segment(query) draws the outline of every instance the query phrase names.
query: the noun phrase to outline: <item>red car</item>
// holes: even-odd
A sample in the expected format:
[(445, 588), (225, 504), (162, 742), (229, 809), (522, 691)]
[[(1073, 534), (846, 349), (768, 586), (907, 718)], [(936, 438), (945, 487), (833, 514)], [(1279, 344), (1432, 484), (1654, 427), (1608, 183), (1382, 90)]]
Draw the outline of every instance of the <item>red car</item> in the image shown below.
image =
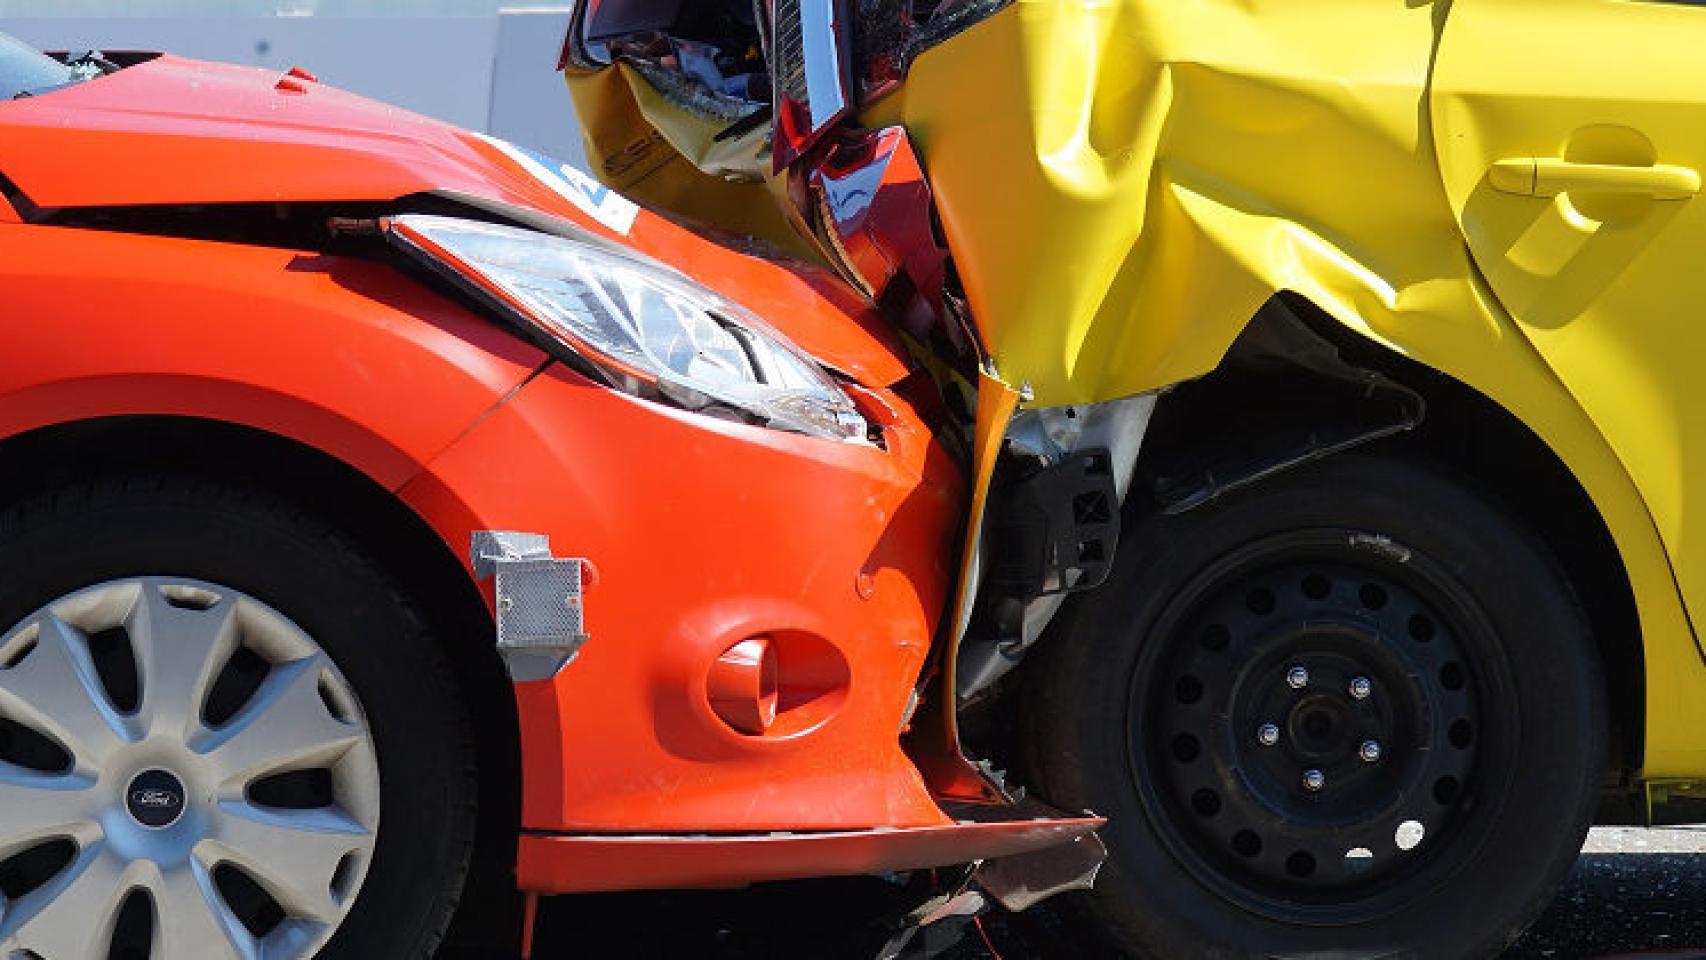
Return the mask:
[(43, 958), (420, 957), (446, 941), (517, 950), (520, 894), (737, 884), (787, 877), (903, 870), (1017, 855), (1088, 833), (1095, 819), (1042, 819), (990, 802), (972, 819), (928, 789), (920, 767), (952, 772), (960, 758), (931, 748), (933, 663), (962, 538), (962, 461), (936, 435), (942, 398), (864, 301), (827, 274), (694, 234), (542, 156), (325, 87), (303, 70), (270, 73), (143, 53), (49, 57), (0, 37), (0, 902), (0, 954)]

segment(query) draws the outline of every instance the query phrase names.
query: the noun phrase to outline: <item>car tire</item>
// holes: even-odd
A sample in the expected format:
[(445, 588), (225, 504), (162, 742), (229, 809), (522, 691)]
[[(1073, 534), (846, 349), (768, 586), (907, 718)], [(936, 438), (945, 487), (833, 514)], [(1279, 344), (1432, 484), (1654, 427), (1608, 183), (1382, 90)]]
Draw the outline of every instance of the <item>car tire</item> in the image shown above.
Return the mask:
[[(443, 645), (380, 564), (335, 528), (294, 503), (238, 485), (185, 476), (136, 476), (81, 484), (28, 500), (0, 513), (0, 953), (30, 951), (46, 960), (99, 960), (110, 955), (170, 960), (234, 957), (418, 958), (434, 954), (457, 904), (473, 853), (477, 774), (471, 726)], [(41, 791), (62, 790), (62, 824), (29, 821), (49, 816)]]
[(1460, 478), (1409, 457), (1356, 454), (1304, 466), (1180, 516), (1146, 518), (1127, 534), (1109, 583), (1067, 605), (1025, 677), (1022, 754), (1035, 787), (1054, 805), (1105, 814), (1109, 858), (1094, 890), (1077, 901), (1120, 948), (1133, 954), (1169, 958), (1330, 956), (1444, 958), (1493, 956), (1543, 911), (1571, 868), (1590, 823), (1604, 762), (1606, 711), (1598, 654), (1571, 586), (1537, 539)]

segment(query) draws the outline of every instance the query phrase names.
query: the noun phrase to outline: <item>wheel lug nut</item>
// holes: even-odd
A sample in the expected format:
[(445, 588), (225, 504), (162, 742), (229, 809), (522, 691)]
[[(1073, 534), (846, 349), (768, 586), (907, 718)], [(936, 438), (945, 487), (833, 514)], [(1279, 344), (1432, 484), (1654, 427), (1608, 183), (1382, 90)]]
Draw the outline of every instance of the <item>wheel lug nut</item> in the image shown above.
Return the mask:
[(1372, 693), (1372, 683), (1368, 678), (1359, 676), (1350, 681), (1349, 692), (1354, 699), (1361, 700), (1365, 699)]
[(1287, 682), (1293, 689), (1301, 689), (1307, 686), (1309, 682), (1309, 673), (1302, 665), (1290, 667), (1285, 678)]
[(1264, 746), (1274, 746), (1280, 740), (1280, 730), (1277, 725), (1270, 723), (1260, 726), (1257, 732), (1257, 741)]
[(1317, 792), (1324, 788), (1326, 781), (1324, 773), (1317, 769), (1310, 769), (1303, 774), (1303, 784), (1306, 790), (1313, 792)]
[(1362, 743), (1359, 750), (1359, 754), (1362, 760), (1368, 763), (1373, 763), (1378, 762), (1382, 754), (1382, 748), (1379, 742), (1373, 740), (1369, 740)]

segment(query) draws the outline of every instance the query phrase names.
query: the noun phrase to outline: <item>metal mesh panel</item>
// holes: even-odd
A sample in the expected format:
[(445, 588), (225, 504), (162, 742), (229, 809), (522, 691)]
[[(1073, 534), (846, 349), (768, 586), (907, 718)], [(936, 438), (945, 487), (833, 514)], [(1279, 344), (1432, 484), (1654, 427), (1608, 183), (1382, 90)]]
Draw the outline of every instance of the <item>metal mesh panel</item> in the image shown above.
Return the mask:
[(577, 559), (546, 559), (502, 560), (497, 565), (498, 646), (511, 649), (577, 647), (585, 639), (581, 597), (581, 561)]
[(476, 531), (471, 539), (470, 558), (477, 578), (493, 577), (497, 610), (497, 647), (513, 680), (527, 681), (548, 679), (570, 661), (587, 639), (583, 617), (582, 560), (553, 558), (545, 535), (505, 531)]

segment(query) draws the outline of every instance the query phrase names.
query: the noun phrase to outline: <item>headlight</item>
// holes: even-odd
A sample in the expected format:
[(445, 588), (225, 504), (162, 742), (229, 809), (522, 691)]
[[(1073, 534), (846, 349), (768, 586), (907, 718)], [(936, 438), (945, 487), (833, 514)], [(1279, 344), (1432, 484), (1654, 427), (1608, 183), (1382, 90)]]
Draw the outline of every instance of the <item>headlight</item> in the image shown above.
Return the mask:
[(591, 367), (615, 388), (696, 411), (751, 420), (770, 427), (838, 440), (865, 440), (867, 425), (848, 397), (820, 366), (746, 312), (664, 266), (634, 254), (548, 234), (450, 217), (406, 215), (386, 220), (386, 233), (393, 243), (507, 309)]

